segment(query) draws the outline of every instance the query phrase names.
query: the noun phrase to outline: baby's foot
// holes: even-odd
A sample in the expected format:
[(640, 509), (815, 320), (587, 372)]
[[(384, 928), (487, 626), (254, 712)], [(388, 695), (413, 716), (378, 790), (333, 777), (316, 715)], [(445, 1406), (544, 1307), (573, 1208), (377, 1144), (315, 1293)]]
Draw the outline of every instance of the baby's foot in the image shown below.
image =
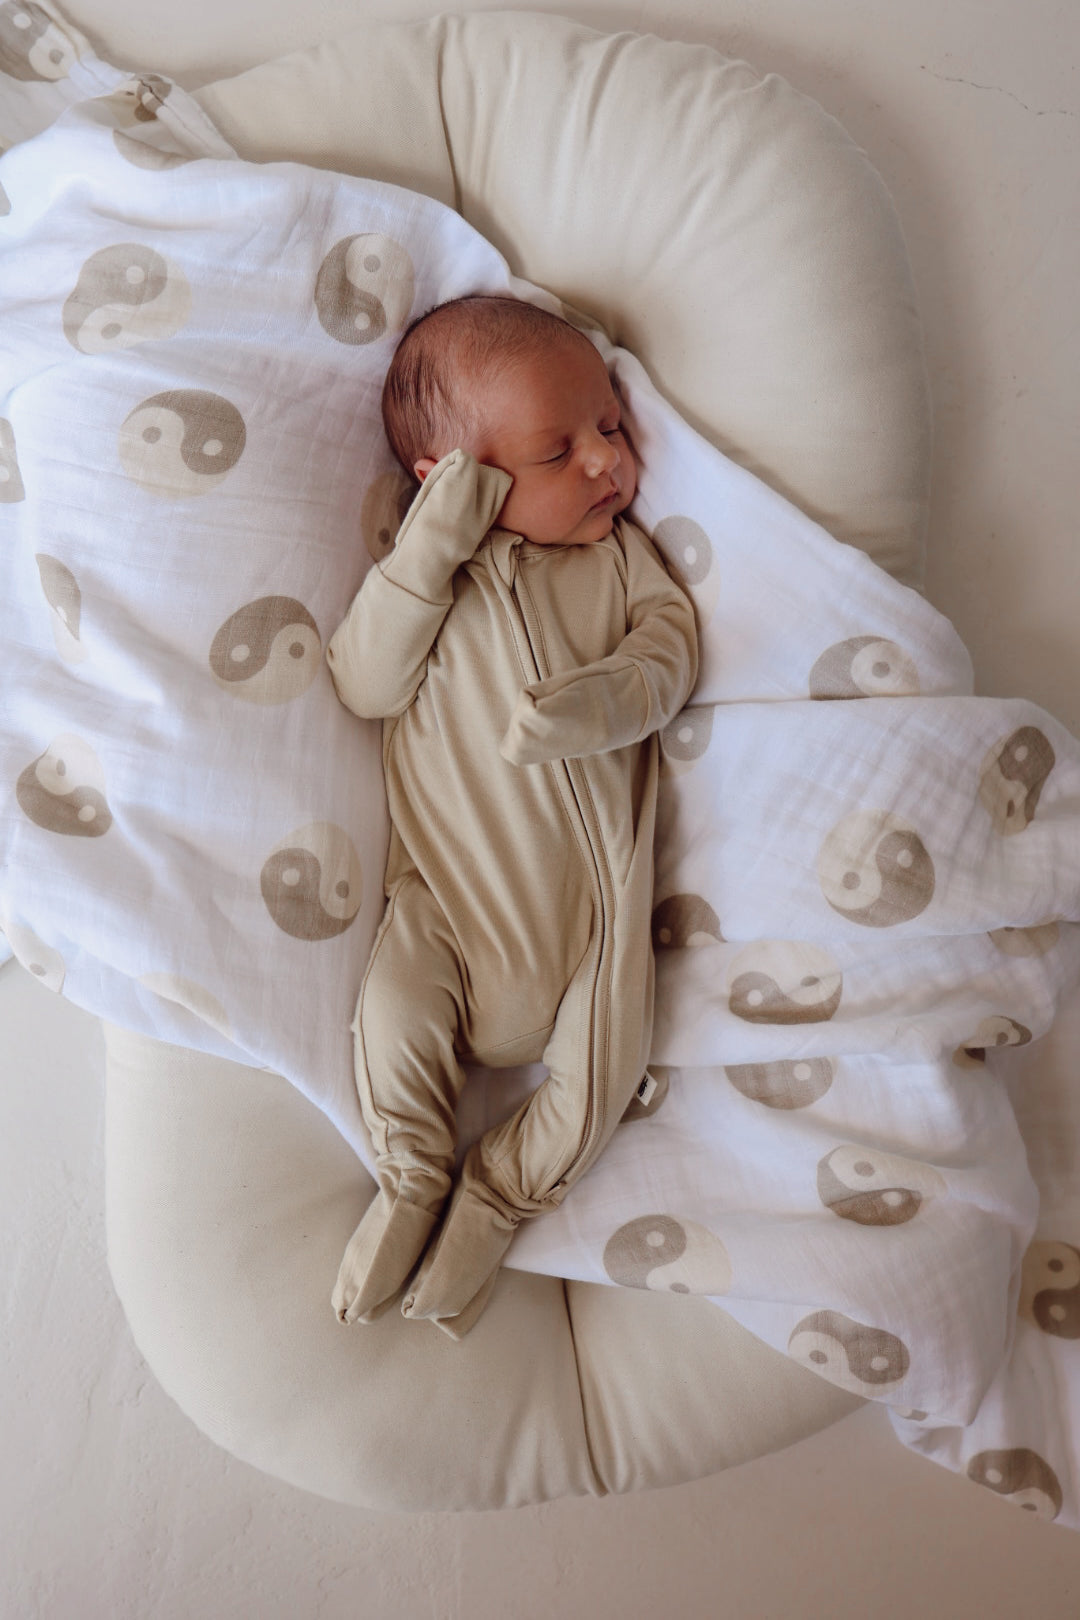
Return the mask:
[(400, 1291), (421, 1256), (437, 1218), (435, 1214), (380, 1189), (369, 1206), (345, 1250), (331, 1302), (341, 1323), (371, 1322), (381, 1315)]
[(431, 1319), (452, 1338), (462, 1339), (481, 1315), (491, 1293), (501, 1263), (516, 1230), (517, 1222), (459, 1185), (440, 1232), (401, 1306), (402, 1314), (409, 1319)]

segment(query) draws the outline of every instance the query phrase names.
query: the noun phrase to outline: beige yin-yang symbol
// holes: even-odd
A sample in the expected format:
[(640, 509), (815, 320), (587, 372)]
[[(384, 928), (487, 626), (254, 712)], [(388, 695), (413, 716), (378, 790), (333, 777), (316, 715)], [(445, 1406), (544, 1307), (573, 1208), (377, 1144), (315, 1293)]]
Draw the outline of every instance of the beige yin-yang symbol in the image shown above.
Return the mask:
[(263, 900), (273, 921), (286, 933), (300, 940), (316, 942), (336, 937), (349, 927), (359, 911), (363, 889), (362, 868), (356, 849), (343, 829), (330, 822), (313, 822), (292, 831), (274, 847), (261, 869), (260, 884)]
[(339, 240), (326, 256), (317, 275), (314, 300), (320, 323), (329, 336), (342, 343), (362, 346), (403, 329), (412, 309), (415, 285), (413, 263), (408, 253), (399, 243), (380, 233), (366, 233)]
[(969, 1479), (992, 1490), (1017, 1507), (1047, 1521), (1053, 1521), (1061, 1511), (1063, 1496), (1061, 1485), (1053, 1469), (1039, 1454), (1028, 1448), (1019, 1447), (983, 1451), (972, 1457), (967, 1465), (966, 1473)]
[(176, 499), (206, 494), (217, 488), (240, 459), (246, 445), (246, 431), (242, 415), (230, 401), (212, 391), (192, 390), (169, 390), (142, 401), (123, 423), (119, 436), (119, 454), (125, 473), (145, 490), (159, 496)]
[(42, 941), (33, 930), (8, 915), (0, 919), (0, 924), (16, 959), (28, 972), (47, 988), (57, 993), (62, 991), (66, 975), (65, 963), (59, 952)]
[(676, 582), (692, 600), (696, 611), (699, 627), (707, 626), (714, 614), (720, 594), (720, 580), (713, 547), (707, 532), (694, 520), (684, 515), (673, 515), (661, 520), (653, 529), (653, 539)]
[(888, 812), (859, 810), (844, 818), (828, 835), (819, 852), (817, 868), (821, 890), (829, 905), (848, 920), (869, 927), (893, 927), (908, 921), (925, 911), (933, 896), (935, 885), (934, 865), (919, 835), (906, 823)]
[(31, 0), (3, 0), (0, 4), (0, 73), (24, 82), (39, 81), (55, 82), (67, 76), (76, 59), (75, 51), (70, 41), (43, 9)]
[(944, 1178), (933, 1166), (878, 1150), (844, 1144), (834, 1149), (819, 1162), (817, 1181), (818, 1194), (824, 1206), (841, 1218), (866, 1226), (893, 1226), (906, 1223), (917, 1215), (926, 1200), (947, 1190)]
[(655, 1214), (636, 1218), (620, 1227), (606, 1243), (603, 1258), (604, 1267), (611, 1280), (620, 1286), (657, 1291), (711, 1295), (725, 1294), (731, 1286), (732, 1270), (726, 1247), (718, 1236), (697, 1223), (665, 1214)]
[(63, 734), (56, 737), (43, 754), (22, 772), (16, 785), (17, 800), (26, 817), (44, 830), (69, 836), (96, 837), (104, 835), (112, 824), (112, 815), (107, 802), (104, 772), (92, 747), (79, 736)]
[(893, 641), (872, 636), (860, 636), (835, 644), (822, 653), (811, 669), (808, 682), (810, 698), (818, 700), (838, 700), (880, 696), (917, 695), (920, 691), (918, 673), (911, 657)]
[(823, 1097), (833, 1083), (834, 1065), (828, 1058), (818, 1057), (793, 1060), (777, 1060), (751, 1064), (725, 1066), (725, 1074), (734, 1087), (744, 1096), (767, 1107), (786, 1110), (807, 1107)]
[(1004, 1015), (992, 1015), (981, 1020), (972, 1036), (963, 1042), (952, 1054), (952, 1062), (958, 1067), (968, 1069), (979, 1069), (985, 1066), (986, 1051), (1003, 1047), (1027, 1045), (1032, 1039), (1032, 1033), (1027, 1027)]
[(1003, 836), (1011, 836), (1023, 831), (1034, 817), (1043, 788), (1056, 762), (1054, 750), (1048, 738), (1037, 727), (1025, 726), (1018, 729), (990, 749), (983, 761), (980, 773), (979, 798), (990, 816), (995, 830)]
[(692, 769), (708, 750), (712, 735), (714, 711), (713, 705), (698, 705), (683, 709), (661, 732), (661, 758), (664, 769), (673, 774), (681, 774)]
[(695, 894), (678, 894), (667, 897), (656, 906), (652, 914), (651, 929), (654, 949), (684, 949), (714, 944), (723, 940), (719, 919), (713, 909), (703, 897)]
[(54, 640), (58, 654), (67, 663), (76, 665), (84, 661), (87, 654), (80, 637), (81, 609), (81, 592), (75, 577), (67, 566), (58, 559), (45, 553), (37, 553), (36, 558), (42, 590), (49, 607)]
[(1020, 1317), (1031, 1322), (1048, 1335), (1070, 1340), (1080, 1339), (1080, 1251), (1073, 1245), (1057, 1240), (1037, 1240), (1029, 1246), (1023, 1261), (1019, 1313)]
[(152, 73), (148, 73), (140, 77), (130, 79), (109, 95), (99, 99), (108, 107), (113, 121), (121, 128), (129, 128), (156, 121), (159, 110), (174, 87), (170, 81)]
[(798, 1323), (788, 1340), (788, 1354), (831, 1382), (862, 1396), (879, 1395), (899, 1384), (906, 1375), (910, 1364), (909, 1351), (899, 1338), (883, 1329), (860, 1323), (837, 1311), (822, 1310), (807, 1316)]
[(316, 677), (321, 659), (321, 643), (316, 622), (302, 603), (287, 596), (267, 596), (244, 605), (227, 619), (214, 636), (209, 655), (210, 669), (217, 684), (237, 698), (259, 705), (272, 705), (292, 701), (308, 689)]
[(833, 957), (825, 948), (804, 942), (764, 941), (750, 945), (735, 957), (729, 967), (728, 996), (731, 1013), (748, 1022), (762, 1024), (799, 1024), (826, 1021), (834, 1017), (842, 997), (843, 976)]
[[(112, 137), (118, 154), (133, 166), (147, 170), (166, 170), (185, 165), (195, 160), (190, 154), (178, 152), (159, 142), (170, 140), (171, 136), (167, 130), (156, 130), (158, 114), (173, 89), (171, 82), (157, 75), (148, 74), (127, 81), (111, 94), (96, 99), (94, 105), (102, 109), (112, 127)], [(132, 130), (139, 131), (138, 137), (131, 134)]]
[(367, 551), (378, 565), (393, 551), (397, 534), (412, 502), (416, 487), (400, 468), (380, 474), (365, 492), (361, 507), (361, 527)]
[(182, 271), (154, 250), (138, 243), (121, 243), (97, 251), (83, 264), (75, 287), (64, 305), (62, 316), (63, 329), (70, 343), (83, 354), (99, 354), (174, 335), (187, 320), (191, 301), (190, 287)]
[(25, 499), (25, 490), (21, 476), (18, 460), (14, 432), (10, 421), (0, 418), (0, 502), (15, 503)]

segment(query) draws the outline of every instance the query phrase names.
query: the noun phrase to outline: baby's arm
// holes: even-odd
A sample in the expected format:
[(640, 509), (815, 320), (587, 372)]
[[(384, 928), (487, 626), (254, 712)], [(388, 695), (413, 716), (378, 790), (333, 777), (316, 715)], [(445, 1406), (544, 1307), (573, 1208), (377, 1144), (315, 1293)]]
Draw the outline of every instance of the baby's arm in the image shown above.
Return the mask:
[(381, 565), (370, 569), (345, 618), (327, 646), (327, 660), (340, 700), (358, 716), (375, 719), (399, 715), (409, 707), (423, 682), (428, 655), (453, 601), (452, 578), (458, 567), (470, 559), (500, 510), (513, 480), (499, 469), (478, 464), (470, 454), (456, 449), (438, 463), (424, 481), (405, 518), (392, 551)]
[(696, 680), (698, 662), (696, 624), (692, 604), (667, 573), (651, 543), (629, 523), (622, 526), (627, 567), (627, 615), (631, 628), (617, 649), (608, 657), (526, 687), (520, 694), (500, 750), (511, 763), (522, 765), (599, 753), (638, 742), (668, 723), (683, 708)]

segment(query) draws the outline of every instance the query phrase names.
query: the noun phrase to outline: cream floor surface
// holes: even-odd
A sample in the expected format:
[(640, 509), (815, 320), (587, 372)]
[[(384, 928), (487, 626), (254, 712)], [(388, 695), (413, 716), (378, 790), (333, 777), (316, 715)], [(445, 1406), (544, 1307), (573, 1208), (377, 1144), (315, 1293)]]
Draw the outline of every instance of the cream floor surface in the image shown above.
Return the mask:
[[(9, 1620), (341, 1620), (669, 1620), (908, 1620), (1074, 1620), (1080, 1612), (1080, 1536), (1034, 1521), (901, 1449), (878, 1411), (866, 1409), (801, 1446), (712, 1480), (659, 1493), (482, 1516), (382, 1516), (328, 1504), (267, 1479), (213, 1447), (170, 1404), (132, 1346), (104, 1261), (101, 1037), (96, 1023), (10, 966), (0, 972), (0, 1247), (4, 1307), (0, 1332), (0, 1614)], [(1074, 0), (743, 0), (594, 1), (560, 7), (587, 22), (703, 41), (784, 75), (836, 114), (880, 169), (899, 207), (920, 290), (937, 422), (928, 594), (955, 620), (972, 650), (982, 691), (1032, 696), (1080, 733), (1080, 332), (1075, 313), (1080, 266), (1079, 11)], [(68, 13), (112, 59), (170, 73), (191, 87), (374, 18), (423, 17), (433, 6), (412, 0), (67, 0)], [(1080, 1015), (1046, 1055), (1063, 1064), (1080, 1048)]]

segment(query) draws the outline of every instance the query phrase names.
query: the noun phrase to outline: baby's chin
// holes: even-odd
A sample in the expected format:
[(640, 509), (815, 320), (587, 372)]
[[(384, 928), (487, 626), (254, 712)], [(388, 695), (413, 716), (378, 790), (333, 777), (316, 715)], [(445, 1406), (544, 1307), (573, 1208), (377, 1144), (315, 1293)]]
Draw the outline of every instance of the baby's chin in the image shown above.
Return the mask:
[(616, 519), (625, 512), (632, 502), (633, 492), (627, 495), (619, 494), (610, 507), (604, 507), (594, 514), (590, 514), (585, 523), (591, 528), (595, 525), (590, 521), (594, 517), (596, 524), (602, 525), (602, 532), (596, 535), (595, 538), (607, 538), (613, 531)]

